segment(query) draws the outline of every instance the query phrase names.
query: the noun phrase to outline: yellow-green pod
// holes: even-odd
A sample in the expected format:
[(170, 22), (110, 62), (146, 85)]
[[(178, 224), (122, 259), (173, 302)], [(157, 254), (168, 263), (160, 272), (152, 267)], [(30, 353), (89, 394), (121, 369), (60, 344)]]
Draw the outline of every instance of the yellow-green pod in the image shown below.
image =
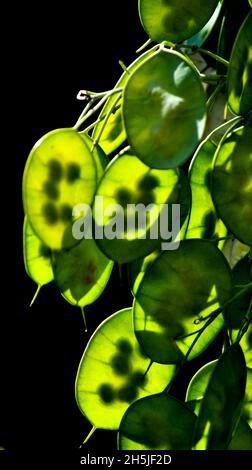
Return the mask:
[(165, 49), (161, 49), (139, 65), (129, 78), (123, 92), (123, 115), (127, 138), (132, 150), (144, 163), (152, 168), (162, 169), (173, 168), (181, 164), (187, 160), (195, 148), (202, 136), (206, 120), (205, 94), (199, 73), (191, 61), (178, 52)]
[(133, 328), (132, 315), (132, 309), (128, 308), (115, 313), (104, 321), (93, 334), (85, 350), (78, 369), (75, 391), (77, 404), (84, 415), (95, 428), (114, 430), (118, 429), (123, 415), (131, 403), (141, 398), (164, 390), (173, 377), (175, 370), (174, 366), (166, 366), (153, 363), (150, 367), (150, 358), (143, 354), (136, 339)]
[(25, 212), (34, 231), (44, 244), (55, 251), (74, 245), (76, 241), (72, 234), (72, 226), (74, 219), (72, 212), (75, 205), (82, 203), (91, 205), (95, 191), (97, 175), (95, 161), (89, 148), (77, 131), (70, 129), (58, 129), (47, 134), (37, 142), (30, 154), (25, 168), (23, 180), (23, 199)]
[(238, 240), (250, 246), (252, 245), (252, 169), (252, 124), (234, 130), (224, 141), (222, 140), (216, 152), (213, 164), (212, 179), (212, 197), (217, 212), (224, 223), (235, 236)]
[(228, 100), (229, 107), (234, 114), (241, 115), (247, 114), (248, 112), (252, 111), (252, 10), (247, 16), (239, 31), (234, 45), (232, 50), (227, 80)]
[(202, 29), (210, 19), (213, 14), (218, 3), (218, 0), (210, 0), (206, 1), (198, 0), (154, 0), (139, 0), (139, 13), (142, 24), (145, 30), (152, 40), (159, 42), (166, 40), (175, 42), (179, 42), (190, 38)]
[(35, 234), (31, 227), (26, 216), (24, 220), (23, 231), (23, 256), (25, 268), (26, 272), (31, 279), (37, 284), (38, 288), (36, 293), (30, 305), (32, 305), (41, 287), (51, 282), (54, 278), (52, 269), (51, 260), (51, 252), (49, 248), (41, 242), (41, 241)]

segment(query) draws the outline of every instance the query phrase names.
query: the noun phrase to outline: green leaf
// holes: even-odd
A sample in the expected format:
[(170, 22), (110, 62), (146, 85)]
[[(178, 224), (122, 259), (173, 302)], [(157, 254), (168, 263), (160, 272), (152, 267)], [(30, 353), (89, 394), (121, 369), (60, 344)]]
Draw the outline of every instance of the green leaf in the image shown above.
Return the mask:
[(91, 152), (79, 134), (74, 129), (58, 129), (47, 134), (33, 147), (26, 164), (23, 180), (23, 194), (24, 208), (33, 230), (45, 245), (52, 249), (58, 250), (77, 244), (72, 234), (72, 225), (73, 221), (72, 210), (75, 205), (80, 203), (91, 204), (96, 186), (96, 167)]
[(252, 201), (252, 186), (251, 182), (252, 166), (252, 125), (248, 125), (232, 132), (225, 140), (220, 143), (215, 156), (214, 165), (212, 176), (212, 196), (216, 209), (224, 223), (236, 237), (240, 241), (248, 245), (252, 245), (252, 213), (251, 209)]
[(220, 0), (214, 12), (211, 17), (201, 30), (196, 34), (190, 38), (185, 41), (185, 43), (191, 45), (195, 45), (199, 47), (203, 46), (202, 45), (206, 40), (212, 31), (215, 25), (220, 13), (223, 2), (223, 0)]
[(203, 238), (210, 239), (216, 237), (222, 237), (226, 235), (227, 230), (220, 219), (219, 219), (212, 201), (210, 190), (211, 170), (214, 156), (217, 146), (209, 139), (205, 139), (199, 146), (194, 156), (189, 169), (189, 180), (192, 192), (192, 205), (189, 222), (186, 235), (186, 238)]
[[(248, 314), (250, 308), (252, 317), (252, 283), (251, 286), (246, 289), (243, 294), (236, 299), (230, 304), (225, 308), (224, 315), (225, 321), (227, 325), (230, 329), (237, 330), (231, 332), (231, 336), (234, 340), (236, 338), (238, 333), (244, 322), (245, 318)], [(240, 286), (249, 284), (252, 280), (251, 271), (251, 263), (248, 256), (247, 256), (237, 263), (233, 270), (233, 274), (234, 284)], [(241, 287), (234, 287), (234, 295), (241, 291)]]
[[(172, 363), (180, 361), (188, 351), (198, 333), (209, 322), (209, 315), (221, 306), (232, 296), (232, 283), (231, 272), (223, 255), (214, 243), (201, 240), (186, 240), (181, 242), (179, 248), (175, 251), (163, 252), (148, 268), (138, 289), (134, 306), (134, 318), (136, 335), (145, 352), (154, 360), (161, 363)], [(213, 340), (223, 326), (223, 318), (219, 315), (203, 330), (188, 358), (192, 359), (201, 353)]]
[(242, 351), (239, 345), (234, 345), (221, 356), (216, 365), (209, 381), (200, 409), (195, 430), (195, 442), (202, 445), (196, 445), (197, 449), (205, 448), (209, 450), (222, 450), (228, 447), (240, 418), (245, 391), (246, 383), (246, 365)]
[(116, 313), (104, 321), (94, 333), (85, 350), (81, 360), (76, 380), (76, 400), (81, 411), (96, 428), (113, 429), (118, 429), (123, 415), (131, 403), (138, 399), (164, 390), (174, 374), (174, 366), (165, 366), (157, 364), (152, 364), (146, 375), (145, 373), (150, 365), (150, 359), (143, 354), (140, 349), (135, 337), (132, 324), (132, 309), (125, 309)]
[[(108, 155), (116, 150), (126, 139), (126, 134), (123, 121), (122, 112), (122, 100), (119, 100), (114, 111), (110, 116), (99, 140), (99, 144), (106, 153)], [(131, 64), (127, 67), (127, 71), (124, 72), (117, 83), (116, 82), (115, 88), (124, 87), (129, 77), (143, 61), (152, 55), (154, 51), (146, 51)], [(103, 120), (107, 114), (109, 110), (113, 104), (117, 99), (117, 95), (112, 95), (106, 102), (99, 116), (100, 122), (98, 122), (94, 128), (92, 136), (93, 140), (98, 136), (101, 128), (103, 124)]]
[(234, 114), (241, 115), (247, 114), (248, 112), (252, 110), (252, 12), (249, 12), (239, 31), (234, 45), (232, 51), (227, 81), (228, 97), (228, 103), (231, 110)]
[[(160, 218), (165, 219), (167, 225), (167, 207), (161, 206), (163, 204), (168, 204), (168, 221), (169, 231), (172, 231), (172, 204), (181, 204), (180, 212), (181, 226), (190, 208), (190, 188), (186, 176), (179, 169), (157, 170), (151, 169), (126, 149), (126, 150), (112, 161), (106, 170), (97, 190), (93, 208), (93, 215), (97, 228), (98, 233), (102, 232), (105, 236), (96, 237), (96, 242), (102, 251), (110, 258), (119, 263), (128, 262), (146, 255), (160, 247), (161, 241), (160, 229), (161, 223)], [(173, 234), (173, 240), (178, 235), (178, 231)]]
[(55, 281), (65, 299), (70, 303), (77, 306), (83, 307), (92, 303), (101, 295), (109, 280), (113, 266), (113, 262), (108, 259), (99, 249), (93, 239), (83, 239), (79, 244), (69, 249), (53, 253), (53, 266)]
[(53, 274), (51, 262), (51, 252), (49, 248), (43, 244), (40, 240), (35, 234), (30, 225), (26, 216), (24, 220), (23, 233), (23, 253), (25, 269), (28, 275), (38, 286), (42, 286), (47, 284), (53, 280)]
[(193, 430), (195, 425), (196, 417), (183, 403), (171, 396), (164, 394), (158, 394), (137, 401), (127, 410), (121, 422), (119, 432), (119, 437), (118, 441), (120, 450), (189, 450), (192, 445), (192, 438)]
[(129, 143), (136, 155), (146, 164), (153, 168), (161, 169), (175, 167), (185, 161), (191, 154), (203, 134), (206, 119), (205, 94), (198, 71), (190, 60), (184, 57), (181, 53), (165, 49), (161, 49), (139, 66), (129, 78), (125, 87), (123, 95), (123, 117)]
[(180, 0), (179, 2), (175, 0), (154, 0), (139, 0), (139, 14), (143, 26), (148, 35), (155, 41), (160, 42), (167, 40), (175, 42), (180, 42), (191, 37), (202, 29), (212, 16), (219, 0), (210, 0), (207, 2), (202, 2), (202, 0), (190, 0), (190, 3), (186, 0)]

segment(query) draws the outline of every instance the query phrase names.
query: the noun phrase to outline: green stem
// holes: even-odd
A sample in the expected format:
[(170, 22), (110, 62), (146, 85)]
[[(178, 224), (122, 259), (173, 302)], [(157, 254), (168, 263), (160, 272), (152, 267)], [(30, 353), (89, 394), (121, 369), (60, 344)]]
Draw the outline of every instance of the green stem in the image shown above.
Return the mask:
[(93, 143), (92, 147), (91, 152), (93, 152), (95, 148), (98, 144), (104, 130), (111, 115), (118, 102), (121, 98), (121, 93), (120, 95), (116, 97), (116, 98), (109, 108), (105, 118), (98, 132), (98, 134)]
[(137, 53), (141, 52), (152, 43), (152, 40), (149, 38), (145, 43), (136, 50), (136, 54)]
[(118, 62), (122, 69), (126, 74), (129, 74), (129, 72), (126, 66), (122, 60), (119, 60)]
[(218, 55), (202, 48), (198, 48), (197, 51), (201, 53), (209, 56), (219, 62), (228, 67), (229, 67), (229, 62)]
[(237, 337), (236, 342), (240, 342), (245, 333), (246, 333), (249, 326), (251, 322), (252, 304), (252, 300), (251, 298), (249, 305), (249, 306), (244, 319), (245, 319), (245, 321), (243, 325), (241, 327), (238, 333)]
[(251, 287), (252, 283), (246, 283), (248, 284), (235, 285), (235, 287), (240, 288), (246, 288)]
[(220, 80), (220, 81), (215, 88), (213, 92), (208, 99), (206, 103), (206, 106), (209, 111), (210, 111), (215, 102), (218, 95), (225, 84), (226, 80)]
[[(77, 122), (73, 128), (76, 129), (77, 129), (90, 117), (94, 114), (104, 105), (108, 98), (117, 93), (120, 93), (120, 96), (123, 90), (122, 86), (121, 88), (114, 89), (109, 92), (106, 94), (104, 95), (102, 92), (102, 97), (96, 106), (95, 106), (86, 113), (85, 114), (81, 119), (79, 118)], [(91, 99), (93, 100), (96, 99), (97, 95), (93, 95), (95, 96)]]
[(228, 111), (229, 111), (228, 107), (228, 103), (226, 103), (224, 108), (224, 112), (223, 117), (224, 121), (227, 121), (228, 117)]
[(153, 362), (151, 359), (150, 362), (144, 374), (143, 375), (142, 380), (145, 378), (150, 369), (153, 364)]
[(195, 345), (202, 334), (212, 321), (217, 317), (219, 313), (215, 315), (215, 318), (209, 318), (209, 319), (198, 333), (196, 337), (193, 341), (186, 354), (178, 366), (178, 368), (174, 376), (171, 381), (168, 385), (165, 390), (165, 392), (169, 393), (169, 391), (176, 378), (177, 378), (180, 373), (190, 354)]
[[(103, 114), (105, 115), (99, 117), (98, 119), (88, 126), (82, 131), (80, 131), (81, 135), (83, 133), (87, 133), (94, 128), (94, 127), (105, 119), (106, 119), (107, 114)], [(117, 105), (113, 110), (112, 114), (115, 114), (121, 107), (121, 105)]]
[(210, 74), (202, 74), (201, 72), (200, 76), (203, 81), (220, 81), (218, 80), (225, 78), (226, 80), (226, 75)]
[(81, 114), (77, 120), (74, 126), (74, 130), (76, 128), (78, 128), (79, 123), (82, 119), (85, 116), (92, 106), (94, 102), (94, 101), (92, 98), (91, 101), (87, 103), (87, 104), (83, 110)]
[(122, 268), (122, 264), (120, 263), (118, 263), (119, 276), (120, 282), (121, 287), (123, 284), (123, 277)]
[(228, 126), (229, 126), (227, 133), (229, 133), (232, 128), (237, 124), (243, 120), (243, 117), (239, 116), (238, 116), (234, 118), (226, 122), (225, 122), (219, 126), (209, 133), (205, 140), (206, 141), (212, 138), (216, 132), (218, 132), (224, 128)]
[(87, 443), (90, 438), (96, 430), (97, 429), (94, 425), (91, 430), (85, 439), (84, 438), (83, 445)]
[(233, 235), (229, 235), (224, 237), (219, 237), (212, 239), (206, 239), (207, 241), (214, 242), (214, 243), (217, 242), (224, 240), (234, 240), (234, 236)]
[(33, 307), (32, 306), (34, 303), (40, 291), (42, 286), (40, 285), (39, 284), (34, 295), (30, 303), (29, 307)]
[(86, 319), (84, 309), (85, 308), (81, 307), (80, 306), (82, 315), (84, 322), (85, 328), (85, 332), (87, 332), (87, 330), (88, 332)]
[(218, 55), (200, 47), (193, 45), (186, 44), (182, 43), (176, 44), (172, 43), (169, 41), (163, 41), (160, 45), (161, 49), (162, 48), (166, 45), (173, 48), (178, 49), (191, 49), (193, 54), (194, 53), (199, 52), (206, 55), (210, 56), (212, 58), (228, 67), (229, 66), (229, 62), (223, 58)]

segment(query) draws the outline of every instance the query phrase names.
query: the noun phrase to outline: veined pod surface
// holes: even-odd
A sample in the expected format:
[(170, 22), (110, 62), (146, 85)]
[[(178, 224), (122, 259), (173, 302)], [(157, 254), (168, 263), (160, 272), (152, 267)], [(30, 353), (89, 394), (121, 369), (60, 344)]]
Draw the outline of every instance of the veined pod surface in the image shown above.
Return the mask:
[(199, 73), (189, 58), (185, 58), (181, 53), (161, 48), (135, 70), (129, 78), (123, 93), (123, 117), (128, 140), (133, 152), (147, 165), (153, 168), (164, 169), (176, 167), (188, 159), (202, 136), (206, 120), (205, 94)]

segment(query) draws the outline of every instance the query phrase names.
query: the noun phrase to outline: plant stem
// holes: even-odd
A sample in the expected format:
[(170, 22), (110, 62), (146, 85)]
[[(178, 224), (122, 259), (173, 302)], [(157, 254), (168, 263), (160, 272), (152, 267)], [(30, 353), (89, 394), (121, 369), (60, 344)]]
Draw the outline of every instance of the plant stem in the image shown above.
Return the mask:
[(118, 102), (121, 98), (121, 93), (120, 95), (116, 97), (114, 101), (109, 108), (107, 113), (104, 119), (100, 129), (99, 128), (98, 134), (93, 143), (92, 147), (91, 152), (93, 152), (95, 148), (98, 144), (104, 130), (109, 119), (109, 118), (113, 112), (113, 111), (116, 106)]
[(248, 309), (244, 318), (245, 320), (244, 324), (241, 327), (238, 333), (237, 337), (236, 342), (240, 342), (240, 341), (244, 335), (246, 333), (250, 323), (251, 323), (252, 304), (252, 298), (251, 298)]
[(224, 80), (220, 80), (216, 87), (215, 88), (213, 92), (208, 99), (206, 103), (206, 106), (209, 111), (210, 111), (215, 102), (218, 95), (225, 84), (225, 80), (226, 82), (225, 78)]
[(119, 60), (118, 62), (122, 69), (125, 73), (129, 74), (129, 72), (126, 66), (122, 60)]
[(94, 101), (92, 98), (91, 101), (87, 103), (87, 104), (83, 110), (81, 114), (77, 120), (74, 126), (74, 128), (77, 128), (79, 124), (79, 123), (86, 114), (90, 109), (92, 106), (94, 102)]
[[(107, 114), (103, 114), (105, 115), (101, 116), (95, 121), (84, 129), (85, 130), (80, 131), (81, 135), (83, 133), (86, 133), (93, 129), (94, 127), (105, 119), (106, 119)], [(121, 105), (118, 105), (113, 109), (112, 114), (114, 114), (120, 109)]]
[(229, 66), (229, 62), (223, 58), (216, 54), (212, 52), (197, 46), (193, 45), (186, 44), (182, 43), (176, 44), (172, 43), (169, 41), (164, 41), (159, 45), (161, 46), (162, 44), (162, 47), (166, 45), (169, 47), (179, 49), (191, 49), (193, 54), (194, 53), (199, 52), (206, 55), (210, 56), (212, 58), (228, 67)]
[(30, 303), (29, 307), (33, 307), (32, 306), (34, 303), (40, 291), (42, 286), (40, 285), (38, 285), (35, 293)]
[(85, 439), (84, 438), (83, 445), (87, 443), (87, 442), (96, 430), (97, 429), (94, 425), (91, 430)]
[(224, 237), (219, 237), (212, 239), (205, 239), (211, 242), (218, 242), (224, 240), (234, 240), (234, 236), (233, 235), (229, 235)]
[(243, 117), (239, 116), (238, 116), (234, 118), (226, 122), (225, 122), (219, 126), (209, 133), (205, 140), (206, 141), (209, 139), (211, 139), (213, 135), (217, 132), (218, 132), (225, 127), (230, 126), (227, 131), (227, 134), (230, 130), (230, 129), (234, 127), (235, 125), (243, 120)]
[(136, 50), (136, 54), (137, 53), (141, 52), (152, 43), (152, 40), (149, 38), (145, 43)]
[(203, 81), (217, 81), (223, 78), (226, 78), (226, 75), (210, 74), (206, 75), (201, 73), (200, 76), (201, 77)]
[(218, 55), (202, 48), (198, 48), (197, 51), (203, 54), (207, 55), (226, 66), (229, 67), (229, 62)]
[(106, 94), (104, 96), (104, 93), (98, 94), (93, 96), (92, 100), (92, 104), (93, 104), (93, 100), (96, 100), (97, 96), (98, 95), (102, 96), (102, 97), (96, 106), (95, 106), (83, 115), (83, 113), (76, 123), (73, 128), (78, 129), (84, 122), (101, 108), (107, 100), (108, 98), (117, 93), (122, 93), (123, 89), (122, 86), (121, 88), (117, 88), (110, 91)]
[(85, 316), (84, 309), (85, 308), (81, 307), (80, 306), (82, 315), (84, 322), (85, 328), (85, 332), (87, 332), (88, 331), (87, 326), (86, 317)]
[(145, 378), (151, 367), (153, 363), (153, 362), (151, 359), (150, 362), (144, 374), (143, 375), (142, 380)]

